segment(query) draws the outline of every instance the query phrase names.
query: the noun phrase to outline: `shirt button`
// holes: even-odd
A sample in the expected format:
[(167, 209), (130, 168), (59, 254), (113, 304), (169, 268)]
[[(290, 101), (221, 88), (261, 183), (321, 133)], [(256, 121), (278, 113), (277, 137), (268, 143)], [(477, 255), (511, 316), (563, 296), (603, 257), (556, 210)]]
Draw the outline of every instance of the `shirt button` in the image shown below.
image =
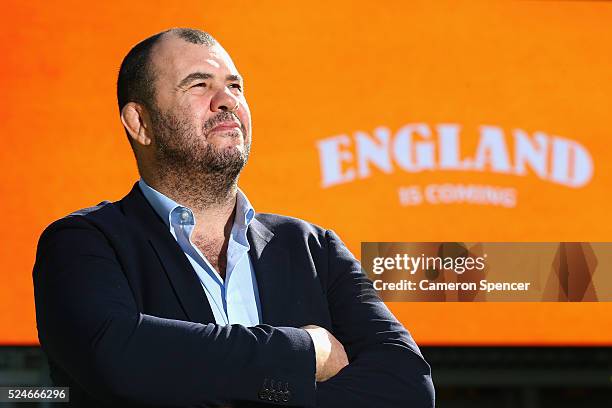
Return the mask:
[(187, 221), (189, 218), (189, 212), (186, 210), (182, 210), (180, 214), (180, 217), (182, 221)]

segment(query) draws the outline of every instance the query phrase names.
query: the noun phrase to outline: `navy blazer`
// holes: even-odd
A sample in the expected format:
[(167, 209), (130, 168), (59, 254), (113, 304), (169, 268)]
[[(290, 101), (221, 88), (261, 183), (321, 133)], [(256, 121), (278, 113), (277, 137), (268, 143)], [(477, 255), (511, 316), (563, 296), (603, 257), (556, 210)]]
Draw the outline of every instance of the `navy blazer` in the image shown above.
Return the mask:
[[(42, 348), (48, 357), (53, 384), (70, 387), (71, 402), (78, 406), (213, 406), (258, 407), (281, 405), (308, 407), (433, 407), (435, 396), (429, 368), (411, 337), (376, 294), (369, 279), (363, 273), (359, 263), (333, 232), (291, 217), (257, 213), (247, 232), (261, 302), (262, 324), (252, 327), (217, 324), (195, 271), (166, 226), (136, 185), (122, 201), (108, 202), (71, 214), (49, 225), (40, 237), (33, 274), (38, 334)], [(344, 345), (350, 364), (326, 382), (315, 382), (315, 349), (309, 334), (298, 327), (311, 324), (326, 328)]]

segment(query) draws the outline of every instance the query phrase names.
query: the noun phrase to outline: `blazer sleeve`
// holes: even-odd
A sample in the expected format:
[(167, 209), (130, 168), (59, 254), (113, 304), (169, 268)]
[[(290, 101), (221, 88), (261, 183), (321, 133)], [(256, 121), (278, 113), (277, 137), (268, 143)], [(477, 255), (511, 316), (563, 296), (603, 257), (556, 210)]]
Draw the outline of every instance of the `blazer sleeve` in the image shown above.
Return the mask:
[(40, 238), (33, 273), (37, 323), (40, 343), (48, 356), (94, 397), (111, 402), (126, 401), (155, 405), (225, 404), (234, 400), (257, 401), (265, 379), (281, 378), (292, 385), (289, 405), (315, 406), (315, 355), (312, 340), (305, 330), (288, 327), (255, 326), (204, 324), (162, 318), (140, 313), (123, 270), (111, 245), (102, 232), (82, 216), (71, 216), (58, 221), (47, 228)]
[(326, 231), (326, 240), (328, 247), (328, 269), (329, 277), (327, 295), (332, 321), (332, 329), (334, 336), (344, 345), (350, 363), (335, 376), (324, 382), (317, 383), (317, 407), (326, 408), (345, 406), (356, 408), (376, 407), (381, 408), (417, 408), (434, 407), (434, 389), (429, 365), (424, 360), (410, 334), (392, 314), (374, 290), (372, 283), (362, 271), (359, 263), (333, 231)]

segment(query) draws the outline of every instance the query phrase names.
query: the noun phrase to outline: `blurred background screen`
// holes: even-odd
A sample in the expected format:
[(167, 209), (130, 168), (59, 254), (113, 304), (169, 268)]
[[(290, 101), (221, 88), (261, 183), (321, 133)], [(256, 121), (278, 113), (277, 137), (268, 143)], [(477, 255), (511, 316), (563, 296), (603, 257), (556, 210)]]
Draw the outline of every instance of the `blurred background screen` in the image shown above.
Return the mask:
[[(37, 346), (31, 273), (38, 237), (47, 224), (77, 209), (124, 197), (139, 176), (118, 113), (114, 87), (120, 61), (132, 46), (149, 35), (170, 27), (185, 26), (208, 30), (227, 49), (245, 80), (245, 93), (253, 115), (254, 137), (250, 160), (239, 182), (257, 211), (292, 215), (336, 231), (358, 258), (362, 241), (611, 241), (612, 155), (609, 120), (612, 109), (612, 4), (604, 1), (494, 1), (322, 2), (235, 1), (219, 4), (208, 2), (21, 2), (4, 0), (1, 30), (0, 119), (1, 228), (0, 343), (9, 346)], [(397, 303), (387, 304), (423, 347), (612, 346), (611, 303)]]

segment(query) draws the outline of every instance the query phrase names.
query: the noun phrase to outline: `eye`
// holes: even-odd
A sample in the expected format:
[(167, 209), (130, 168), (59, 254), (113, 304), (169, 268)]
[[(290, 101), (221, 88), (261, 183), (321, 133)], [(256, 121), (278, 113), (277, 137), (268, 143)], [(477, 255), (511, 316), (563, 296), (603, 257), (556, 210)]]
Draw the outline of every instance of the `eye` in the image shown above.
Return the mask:
[(240, 91), (242, 91), (242, 86), (239, 84), (229, 84), (230, 88), (237, 89)]
[(196, 83), (198, 84), (195, 84), (191, 87), (206, 87), (206, 83)]

